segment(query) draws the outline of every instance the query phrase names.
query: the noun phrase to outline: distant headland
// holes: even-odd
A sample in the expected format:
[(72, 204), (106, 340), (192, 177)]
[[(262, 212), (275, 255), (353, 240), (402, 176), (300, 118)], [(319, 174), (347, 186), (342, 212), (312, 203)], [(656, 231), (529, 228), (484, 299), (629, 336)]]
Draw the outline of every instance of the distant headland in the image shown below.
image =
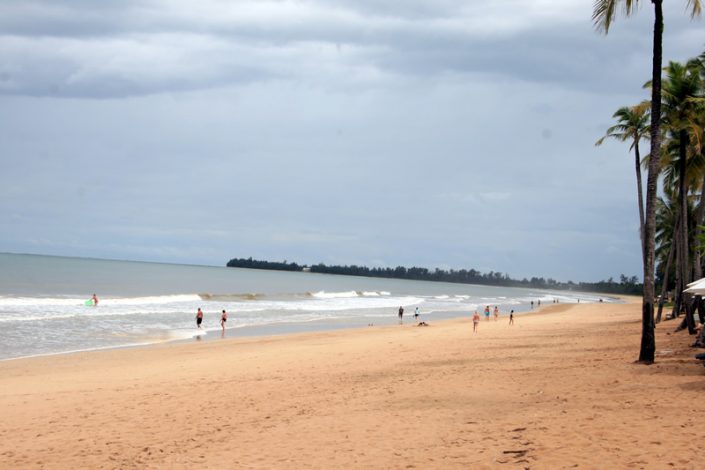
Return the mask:
[(234, 258), (227, 262), (226, 267), (287, 271), (294, 271), (368, 277), (444, 282), (498, 286), (582, 291), (615, 294), (642, 295), (642, 285), (636, 276), (628, 277), (622, 274), (618, 282), (612, 278), (597, 282), (582, 282), (576, 283), (572, 281), (563, 282), (548, 278), (539, 277), (525, 278), (520, 280), (510, 278), (507, 274), (491, 271), (487, 273), (483, 273), (474, 269), (446, 270), (436, 268), (432, 270), (420, 267), (407, 268), (402, 266), (391, 268), (369, 267), (353, 265), (347, 266), (318, 264), (310, 265), (304, 265), (293, 262), (281, 261), (282, 262), (257, 260), (250, 258)]

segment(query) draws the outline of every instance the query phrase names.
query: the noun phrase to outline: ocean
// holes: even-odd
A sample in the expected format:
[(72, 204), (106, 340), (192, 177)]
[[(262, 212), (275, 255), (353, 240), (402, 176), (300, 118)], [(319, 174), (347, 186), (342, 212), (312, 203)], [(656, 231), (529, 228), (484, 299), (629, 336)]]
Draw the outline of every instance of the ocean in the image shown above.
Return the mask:
[[(0, 360), (32, 356), (134, 346), (175, 341), (221, 339), (220, 312), (224, 309), (229, 313), (225, 338), (305, 332), (398, 323), (397, 311), (401, 305), (405, 310), (405, 324), (414, 324), (413, 313), (418, 307), (421, 320), (431, 323), (435, 320), (472, 315), (476, 309), (481, 313), (486, 305), (499, 307), (504, 316), (512, 309), (517, 313), (529, 311), (531, 301), (549, 304), (556, 300), (562, 303), (595, 302), (600, 298), (590, 294), (446, 283), (217, 267), (0, 253)], [(195, 315), (198, 308), (204, 310), (203, 333), (196, 330)], [(85, 305), (95, 292), (99, 300), (98, 306)]]

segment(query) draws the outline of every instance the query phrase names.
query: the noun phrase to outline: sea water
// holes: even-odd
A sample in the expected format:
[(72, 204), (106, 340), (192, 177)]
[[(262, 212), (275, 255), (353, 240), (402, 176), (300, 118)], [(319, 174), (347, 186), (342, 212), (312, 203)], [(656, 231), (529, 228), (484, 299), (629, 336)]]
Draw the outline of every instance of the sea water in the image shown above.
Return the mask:
[[(435, 320), (472, 315), (475, 310), (498, 306), (505, 316), (512, 308), (517, 313), (529, 311), (531, 301), (544, 303), (595, 302), (599, 298), (588, 294), (460, 284), (262, 270), (0, 253), (0, 360), (31, 356), (150, 344), (170, 341), (201, 339), (195, 325), (195, 314), (199, 307), (205, 312), (203, 326), (207, 337), (221, 338), (220, 313), (224, 308), (229, 314), (226, 337), (279, 334), (398, 323), (397, 311), (401, 305), (405, 310), (404, 321), (412, 324), (415, 308), (420, 310), (420, 319), (429, 323)], [(99, 300), (98, 306), (85, 305), (95, 292)]]

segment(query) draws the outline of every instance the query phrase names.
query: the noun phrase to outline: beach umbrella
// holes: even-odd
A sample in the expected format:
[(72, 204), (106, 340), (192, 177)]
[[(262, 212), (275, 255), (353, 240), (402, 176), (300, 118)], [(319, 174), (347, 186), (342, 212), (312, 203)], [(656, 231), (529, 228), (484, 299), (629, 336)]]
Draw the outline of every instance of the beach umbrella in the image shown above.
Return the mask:
[(684, 292), (693, 294), (698, 295), (705, 295), (705, 278), (703, 278), (698, 280), (687, 285), (687, 289), (684, 290)]

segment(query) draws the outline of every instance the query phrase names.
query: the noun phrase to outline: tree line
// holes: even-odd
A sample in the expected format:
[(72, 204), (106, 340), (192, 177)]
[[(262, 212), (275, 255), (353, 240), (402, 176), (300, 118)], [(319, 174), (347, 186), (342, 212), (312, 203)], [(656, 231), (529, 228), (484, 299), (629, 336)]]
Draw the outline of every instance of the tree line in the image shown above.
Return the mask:
[(315, 273), (319, 273), (371, 277), (430, 281), (497, 286), (538, 288), (542, 289), (573, 290), (614, 294), (642, 295), (642, 285), (635, 276), (629, 277), (622, 274), (618, 282), (612, 278), (597, 282), (561, 282), (551, 278), (536, 277), (519, 279), (513, 279), (507, 274), (491, 271), (487, 273), (483, 273), (474, 269), (446, 270), (436, 268), (431, 270), (423, 267), (371, 267), (352, 265), (327, 265), (323, 263), (313, 264), (309, 266), (287, 261), (279, 262), (257, 260), (251, 258), (234, 258), (227, 262), (228, 267), (289, 271), (309, 271)]

